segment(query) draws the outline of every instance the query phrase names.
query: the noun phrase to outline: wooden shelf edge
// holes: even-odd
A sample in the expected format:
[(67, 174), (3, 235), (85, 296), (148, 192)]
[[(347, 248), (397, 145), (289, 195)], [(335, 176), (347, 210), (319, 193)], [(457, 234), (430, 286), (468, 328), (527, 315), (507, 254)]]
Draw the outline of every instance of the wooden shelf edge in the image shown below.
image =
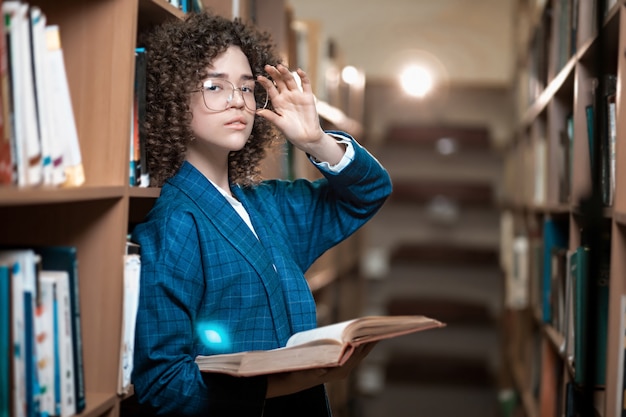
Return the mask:
[(538, 417), (536, 409), (536, 403), (531, 393), (524, 385), (522, 379), (522, 373), (521, 365), (515, 361), (511, 358), (509, 358), (510, 367), (512, 372), (513, 379), (526, 415), (528, 417)]
[(565, 355), (565, 338), (563, 334), (558, 331), (551, 325), (543, 323), (542, 330), (553, 347), (558, 353), (560, 357), (566, 360)]
[(13, 206), (62, 203), (100, 200), (122, 198), (124, 194), (125, 187), (121, 186), (106, 186), (88, 187), (64, 188), (46, 188), (42, 187), (30, 188), (16, 188), (12, 187), (4, 188), (0, 188), (0, 207), (5, 206)]
[(88, 390), (86, 400), (86, 408), (78, 416), (85, 417), (95, 417), (105, 415), (110, 410), (116, 407), (119, 401), (119, 398), (116, 393), (110, 392), (112, 393), (90, 392)]
[(575, 55), (569, 59), (569, 60), (536, 99), (532, 105), (525, 112), (521, 120), (521, 126), (529, 126), (547, 106), (556, 94), (558, 90), (562, 87), (569, 76), (572, 75), (575, 65), (578, 60), (576, 55)]
[(623, 226), (626, 226), (626, 213), (620, 211), (614, 210), (613, 213), (613, 219), (619, 224)]
[(160, 196), (161, 188), (159, 187), (129, 187), (128, 192), (130, 197), (139, 198), (157, 198)]

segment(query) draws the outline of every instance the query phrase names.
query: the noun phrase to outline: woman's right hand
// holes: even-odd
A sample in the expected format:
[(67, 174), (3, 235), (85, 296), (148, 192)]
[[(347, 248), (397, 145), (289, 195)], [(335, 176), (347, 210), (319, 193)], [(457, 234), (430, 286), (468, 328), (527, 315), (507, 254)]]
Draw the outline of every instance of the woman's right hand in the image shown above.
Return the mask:
[(357, 347), (345, 364), (339, 367), (323, 368), (268, 375), (268, 385), (266, 397), (271, 398), (291, 394), (319, 385), (329, 382), (345, 379), (361, 362), (369, 353), (376, 343), (374, 342)]

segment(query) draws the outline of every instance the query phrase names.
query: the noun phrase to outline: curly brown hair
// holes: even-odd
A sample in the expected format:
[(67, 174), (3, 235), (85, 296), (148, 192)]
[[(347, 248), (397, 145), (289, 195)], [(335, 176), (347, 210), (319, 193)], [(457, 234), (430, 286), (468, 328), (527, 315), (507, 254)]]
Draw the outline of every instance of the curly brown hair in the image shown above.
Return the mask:
[[(185, 19), (168, 21), (154, 28), (144, 39), (147, 57), (146, 90), (146, 118), (144, 126), (146, 137), (146, 154), (152, 185), (160, 186), (178, 171), (184, 160), (188, 143), (194, 138), (191, 128), (190, 94), (201, 88), (201, 83), (207, 76), (207, 69), (216, 57), (232, 46), (238, 46), (247, 57), (254, 75), (269, 76), (264, 70), (265, 64), (276, 65), (281, 62), (269, 33), (260, 31), (252, 25), (239, 19), (230, 20), (207, 11), (188, 14)], [(260, 181), (260, 162), (264, 158), (267, 146), (279, 137), (279, 133), (272, 124), (260, 116), (256, 116), (251, 135), (244, 148), (229, 155), (229, 178), (232, 183), (250, 185)]]

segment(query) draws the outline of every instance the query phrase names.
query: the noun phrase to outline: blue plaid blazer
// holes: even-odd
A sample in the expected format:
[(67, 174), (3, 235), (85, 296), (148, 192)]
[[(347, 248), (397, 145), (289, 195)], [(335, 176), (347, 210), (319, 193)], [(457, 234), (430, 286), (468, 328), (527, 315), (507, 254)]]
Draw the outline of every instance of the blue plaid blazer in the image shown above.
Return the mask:
[(144, 222), (136, 227), (132, 237), (141, 247), (141, 283), (139, 309), (137, 316), (133, 381), (138, 400), (160, 415), (242, 415), (259, 416), (284, 415), (278, 410), (273, 415), (269, 409), (282, 410), (289, 416), (330, 415), (323, 387), (306, 391), (290, 399), (283, 397), (265, 402), (266, 378), (235, 378), (222, 375), (200, 373), (194, 362), (195, 356), (282, 347), (292, 333), (316, 327), (315, 303), (303, 273), (326, 251), (352, 234), (376, 213), (391, 192), (391, 183), (387, 172), (364, 148), (351, 138), (355, 150), (354, 159), (340, 172), (336, 173), (320, 168), (324, 178), (311, 182), (307, 180), (269, 180), (253, 187), (232, 186), (232, 193), (248, 211), (258, 239), (217, 189), (192, 165), (185, 162), (177, 174), (164, 184), (160, 196)]

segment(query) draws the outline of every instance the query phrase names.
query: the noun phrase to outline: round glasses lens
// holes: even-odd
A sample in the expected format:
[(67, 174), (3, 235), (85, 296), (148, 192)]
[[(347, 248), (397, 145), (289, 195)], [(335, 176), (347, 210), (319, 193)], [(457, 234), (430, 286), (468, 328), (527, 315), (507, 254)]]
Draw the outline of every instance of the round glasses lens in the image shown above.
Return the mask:
[(205, 105), (209, 110), (222, 111), (228, 108), (233, 100), (236, 100), (236, 92), (240, 93), (245, 105), (248, 109), (253, 111), (265, 108), (268, 102), (268, 94), (264, 87), (258, 82), (254, 80), (244, 81), (238, 89), (233, 84), (226, 80), (220, 79), (208, 79), (203, 84), (202, 92)]

